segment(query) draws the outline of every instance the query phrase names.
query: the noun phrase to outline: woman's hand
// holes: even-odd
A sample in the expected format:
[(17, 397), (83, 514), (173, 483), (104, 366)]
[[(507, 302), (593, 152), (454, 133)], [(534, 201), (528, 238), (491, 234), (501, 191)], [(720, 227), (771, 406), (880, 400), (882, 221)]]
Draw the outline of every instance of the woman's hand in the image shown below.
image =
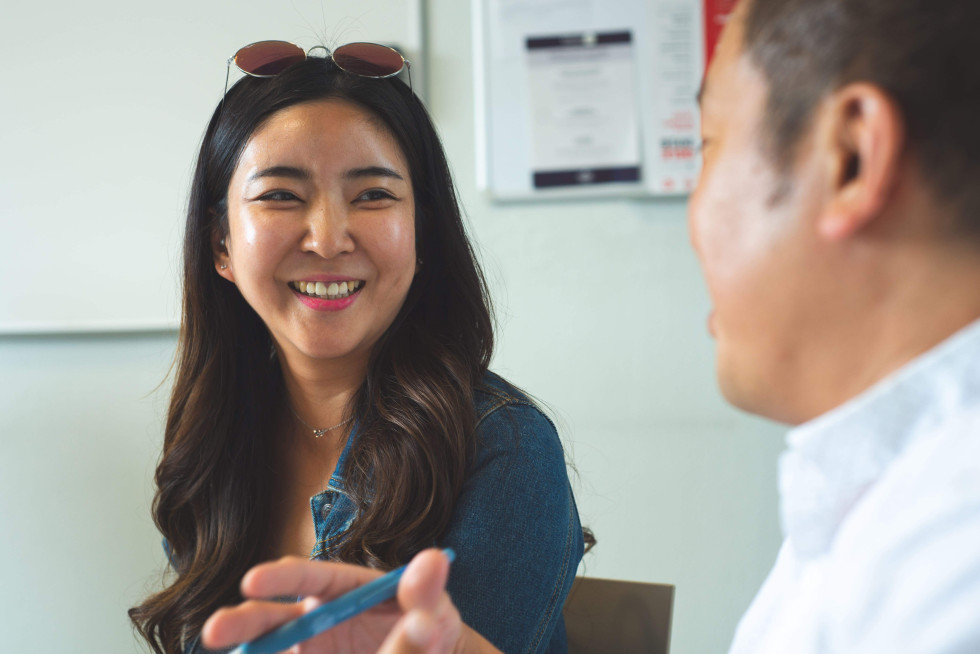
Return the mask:
[[(485, 651), (489, 643), (463, 625), (456, 609), (445, 590), (449, 569), (448, 559), (440, 550), (426, 550), (415, 557), (404, 573), (398, 587), (397, 602), (386, 602), (299, 645), (293, 651), (304, 654), (347, 652), (354, 654), (373, 654), (379, 650), (385, 654), (459, 654), (472, 651)], [(225, 648), (253, 639), (310, 610), (380, 576), (381, 572), (353, 565), (313, 561), (295, 557), (289, 557), (257, 566), (246, 574), (241, 585), (243, 595), (249, 599), (238, 606), (219, 610), (209, 618), (202, 631), (202, 643), (209, 648)], [(300, 603), (282, 603), (266, 599), (280, 596), (304, 596)]]

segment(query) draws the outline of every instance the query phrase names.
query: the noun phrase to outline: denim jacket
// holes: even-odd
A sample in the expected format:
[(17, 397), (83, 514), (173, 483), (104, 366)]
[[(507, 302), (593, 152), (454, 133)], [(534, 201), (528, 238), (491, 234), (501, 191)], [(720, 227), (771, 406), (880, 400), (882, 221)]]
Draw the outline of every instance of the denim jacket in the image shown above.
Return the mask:
[[(477, 450), (452, 519), (438, 546), (454, 548), (456, 555), (448, 582), (448, 591), (464, 622), (506, 654), (565, 653), (567, 646), (562, 609), (583, 554), (583, 536), (566, 469), (564, 453), (554, 425), (527, 396), (493, 373), (487, 373), (475, 394)], [(310, 558), (325, 559), (355, 519), (355, 505), (345, 493), (343, 473), (346, 458), (357, 433), (354, 429), (325, 490), (310, 499), (317, 540)], [(192, 643), (187, 652), (197, 651)]]

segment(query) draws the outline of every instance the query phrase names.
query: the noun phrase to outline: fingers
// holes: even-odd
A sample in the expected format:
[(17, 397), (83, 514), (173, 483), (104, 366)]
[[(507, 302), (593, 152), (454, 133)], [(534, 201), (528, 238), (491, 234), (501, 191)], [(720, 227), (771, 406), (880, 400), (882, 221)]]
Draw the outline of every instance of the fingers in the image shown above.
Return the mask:
[(331, 599), (373, 580), (383, 573), (355, 565), (310, 560), (299, 557), (285, 557), (276, 561), (255, 566), (244, 577), (241, 584), (241, 590), (244, 597), (257, 598), (267, 598), (283, 596), (315, 596), (327, 599)]
[[(301, 615), (309, 608), (303, 603), (283, 603), (264, 599), (287, 596), (305, 596), (314, 602), (318, 599), (333, 599), (380, 576), (381, 572), (353, 565), (309, 560), (297, 557), (286, 557), (276, 561), (255, 566), (244, 577), (241, 584), (242, 595), (251, 599), (236, 607), (221, 609), (209, 618), (202, 630), (202, 643), (210, 649), (226, 648), (253, 639)], [(420, 652), (439, 654), (450, 651), (459, 634), (461, 624), (458, 613), (445, 591), (449, 570), (449, 559), (439, 550), (425, 550), (416, 556), (405, 571), (398, 588), (398, 605), (408, 613), (389, 634), (383, 647), (394, 653), (405, 654)]]
[(414, 610), (405, 615), (393, 629), (379, 650), (377, 654), (442, 654), (450, 650), (439, 648), (440, 642), (438, 631), (438, 622), (434, 616), (424, 610)]
[(449, 572), (449, 560), (441, 550), (431, 549), (420, 553), (411, 561), (402, 577), (398, 591), (398, 603), (407, 614), (395, 625), (378, 654), (446, 654), (453, 651), (461, 635), (462, 625), (459, 614), (445, 590)]
[(332, 599), (379, 576), (380, 572), (353, 565), (308, 560), (300, 557), (286, 557), (275, 561), (255, 566), (244, 577), (241, 584), (242, 595), (252, 599), (235, 607), (222, 609), (211, 616), (202, 628), (202, 640), (209, 649), (223, 648), (251, 640), (303, 614), (307, 608), (303, 603), (268, 601), (260, 600), (278, 597), (312, 596), (324, 599)]
[(302, 604), (252, 600), (231, 608), (223, 608), (214, 613), (206, 622), (201, 632), (202, 642), (209, 649), (223, 649), (243, 642), (252, 640), (281, 625), (300, 616), (304, 611)]
[(442, 551), (435, 549), (429, 549), (420, 553), (411, 561), (401, 579), (398, 590), (398, 601), (403, 610), (422, 609), (432, 611), (437, 607), (444, 594), (449, 572), (449, 560)]

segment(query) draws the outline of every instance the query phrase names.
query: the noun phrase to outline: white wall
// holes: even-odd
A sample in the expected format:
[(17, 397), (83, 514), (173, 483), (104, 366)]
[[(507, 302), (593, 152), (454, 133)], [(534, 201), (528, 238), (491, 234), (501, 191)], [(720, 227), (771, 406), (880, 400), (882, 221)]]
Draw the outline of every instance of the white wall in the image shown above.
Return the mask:
[(166, 375), (175, 345), (174, 335), (139, 335), (131, 336), (41, 337), (0, 337), (0, 555), (0, 630), (3, 652), (43, 651), (87, 654), (136, 651), (126, 612), (159, 578), (164, 563), (159, 537), (149, 517), (152, 474), (159, 450), (162, 420), (166, 404), (166, 388), (156, 390)]
[[(180, 316), (174, 252), (179, 248), (184, 196), (207, 116), (221, 96), (228, 56), (243, 45), (270, 37), (311, 45), (320, 42), (334, 44), (371, 38), (401, 44), (412, 55), (421, 42), (420, 0), (361, 0), (353, 13), (349, 0), (291, 0), (284, 5), (263, 0), (169, 0), (158, 2), (52, 0), (47, 2), (4, 2), (0, 30), (0, 60), (5, 64), (0, 92), (0, 216), (9, 221), (0, 244), (0, 279), (18, 278), (18, 283), (5, 288), (0, 307), (0, 334), (44, 331), (174, 328)], [(52, 301), (52, 291), (62, 284), (66, 269), (86, 283)], [(241, 75), (232, 68), (231, 82)]]
[[(704, 329), (709, 305), (687, 237), (683, 201), (614, 201), (497, 206), (474, 190), (474, 136), (468, 1), (428, 0), (429, 102), (444, 140), (497, 303), (501, 330), (494, 368), (547, 403), (557, 417), (578, 472), (577, 497), (584, 522), (596, 531), (600, 543), (584, 564), (588, 575), (677, 584), (673, 654), (724, 652), (736, 622), (771, 564), (779, 541), (775, 499), (775, 455), (781, 448), (781, 429), (738, 414), (724, 405), (715, 388), (712, 344)], [(158, 453), (167, 388), (155, 389), (166, 375), (175, 342), (175, 335), (0, 337), (0, 577), (6, 591), (0, 601), (0, 630), (10, 651), (35, 651), (44, 633), (43, 651), (120, 652), (137, 650), (124, 612), (158, 579), (164, 561), (149, 514), (152, 470)]]

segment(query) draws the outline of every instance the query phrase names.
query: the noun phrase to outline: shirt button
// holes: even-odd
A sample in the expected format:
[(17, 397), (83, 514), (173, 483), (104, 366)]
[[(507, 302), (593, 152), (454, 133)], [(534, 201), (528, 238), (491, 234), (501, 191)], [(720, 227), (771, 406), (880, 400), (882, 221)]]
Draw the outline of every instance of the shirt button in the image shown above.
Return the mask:
[(333, 504), (329, 503), (324, 503), (321, 508), (321, 515), (324, 519), (327, 518), (332, 509)]

